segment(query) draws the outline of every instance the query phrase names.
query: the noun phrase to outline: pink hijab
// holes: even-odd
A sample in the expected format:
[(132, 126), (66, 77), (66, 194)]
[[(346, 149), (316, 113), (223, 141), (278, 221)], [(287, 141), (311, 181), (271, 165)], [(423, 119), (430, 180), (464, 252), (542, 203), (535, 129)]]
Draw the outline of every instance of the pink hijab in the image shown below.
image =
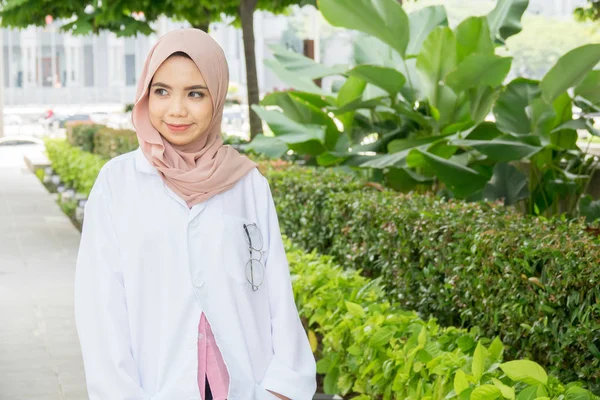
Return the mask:
[[(223, 110), (229, 82), (228, 65), (222, 48), (206, 33), (200, 30), (191, 28), (171, 31), (161, 37), (150, 51), (145, 63), (137, 88), (136, 100), (132, 113), (132, 119), (137, 135), (141, 150), (150, 163), (157, 169), (167, 185), (186, 202), (189, 208), (210, 198), (230, 188), (257, 165), (231, 147), (223, 145), (221, 134), (221, 126)], [(185, 146), (176, 146), (167, 141), (153, 126), (150, 121), (148, 106), (148, 87), (159, 66), (171, 55), (176, 52), (184, 52), (194, 61), (205, 80), (213, 102), (213, 112), (212, 119), (205, 133), (196, 141)]]

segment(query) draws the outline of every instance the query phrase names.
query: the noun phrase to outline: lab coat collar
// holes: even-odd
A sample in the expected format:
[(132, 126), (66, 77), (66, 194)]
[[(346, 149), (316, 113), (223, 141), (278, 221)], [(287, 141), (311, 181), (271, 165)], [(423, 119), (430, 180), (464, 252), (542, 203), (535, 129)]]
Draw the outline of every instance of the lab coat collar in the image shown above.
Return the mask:
[(146, 158), (142, 151), (140, 147), (139, 147), (134, 151), (135, 155), (135, 165), (137, 170), (144, 173), (155, 175), (159, 175), (158, 171), (152, 165)]

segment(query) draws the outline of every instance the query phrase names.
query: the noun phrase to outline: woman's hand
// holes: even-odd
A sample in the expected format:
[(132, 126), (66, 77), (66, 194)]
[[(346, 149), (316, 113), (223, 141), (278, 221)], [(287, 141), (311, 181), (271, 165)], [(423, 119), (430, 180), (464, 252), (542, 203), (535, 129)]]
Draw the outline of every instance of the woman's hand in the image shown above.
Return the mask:
[(292, 400), (288, 398), (280, 394), (279, 394), (267, 389), (268, 391), (278, 398), (284, 400)]

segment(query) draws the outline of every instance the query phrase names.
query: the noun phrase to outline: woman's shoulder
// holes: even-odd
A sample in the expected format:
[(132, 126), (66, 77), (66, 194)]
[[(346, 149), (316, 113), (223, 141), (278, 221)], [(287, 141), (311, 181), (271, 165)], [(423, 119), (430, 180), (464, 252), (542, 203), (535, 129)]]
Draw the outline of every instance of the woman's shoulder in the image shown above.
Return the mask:
[(94, 184), (98, 191), (101, 188), (103, 192), (110, 192), (112, 187), (119, 184), (125, 178), (131, 174), (127, 173), (134, 169), (135, 155), (135, 150), (127, 153), (122, 154), (111, 159), (104, 164), (100, 170)]

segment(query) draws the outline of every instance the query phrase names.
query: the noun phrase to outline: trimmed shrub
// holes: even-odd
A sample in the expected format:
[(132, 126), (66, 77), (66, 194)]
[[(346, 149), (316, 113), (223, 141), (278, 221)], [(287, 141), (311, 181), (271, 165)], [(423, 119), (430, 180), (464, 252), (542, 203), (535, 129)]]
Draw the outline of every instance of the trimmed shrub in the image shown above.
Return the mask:
[(499, 204), (447, 201), (431, 196), (397, 194), (360, 180), (341, 170), (295, 167), (281, 161), (260, 163), (260, 169), (269, 179), (277, 207), (282, 231), (303, 248), (331, 255), (345, 268), (354, 269), (359, 267), (364, 275), (381, 276), (386, 293), (404, 308), (414, 310), (426, 317), (435, 316), (443, 326), (479, 327), (486, 337), (499, 336), (506, 345), (506, 359), (530, 358), (551, 369), (565, 381), (583, 379), (596, 391), (600, 390), (600, 268), (600, 240), (587, 233), (584, 223), (555, 219), (550, 220), (525, 216)]
[(94, 151), (94, 137), (96, 133), (104, 127), (103, 125), (86, 123), (82, 121), (77, 121), (75, 122), (70, 122), (67, 126), (67, 139), (72, 145), (80, 148), (85, 151), (93, 153)]
[(385, 399), (490, 399), (505, 398), (592, 399), (597, 397), (575, 384), (564, 386), (554, 377), (548, 377), (543, 368), (532, 361), (522, 360), (502, 363), (503, 345), (499, 339), (490, 340), (479, 336), (478, 329), (465, 330), (452, 327), (442, 329), (433, 318), (425, 322), (416, 313), (402, 310), (395, 301), (388, 301), (380, 279), (368, 280), (353, 269), (345, 269), (333, 264), (331, 257), (318, 256), (315, 252), (306, 254), (286, 240), (285, 244), (291, 271), (295, 296), (300, 315), (307, 326), (308, 336), (316, 356), (318, 372), (325, 375), (322, 384), (325, 393), (347, 395), (358, 400)]
[(135, 131), (124, 129), (121, 130), (105, 127), (97, 132), (94, 138), (94, 153), (98, 155), (109, 159), (134, 150), (140, 146)]
[(415, 310), (424, 316), (436, 316), (444, 326), (480, 326), (486, 336), (499, 335), (507, 345), (507, 358), (529, 357), (554, 370), (565, 380), (584, 379), (598, 391), (600, 382), (600, 278), (600, 240), (587, 233), (584, 223), (555, 219), (532, 218), (498, 204), (445, 201), (432, 196), (402, 195), (387, 191), (326, 191), (321, 195), (318, 180), (304, 179), (308, 173), (291, 169), (271, 181), (283, 231), (298, 244), (332, 256), (346, 268), (360, 267), (367, 276), (382, 276), (388, 293), (406, 308)]
[(88, 196), (91, 190), (100, 170), (107, 160), (72, 146), (66, 140), (46, 139), (45, 144), (46, 152), (54, 170), (65, 184), (73, 188), (78, 192)]

